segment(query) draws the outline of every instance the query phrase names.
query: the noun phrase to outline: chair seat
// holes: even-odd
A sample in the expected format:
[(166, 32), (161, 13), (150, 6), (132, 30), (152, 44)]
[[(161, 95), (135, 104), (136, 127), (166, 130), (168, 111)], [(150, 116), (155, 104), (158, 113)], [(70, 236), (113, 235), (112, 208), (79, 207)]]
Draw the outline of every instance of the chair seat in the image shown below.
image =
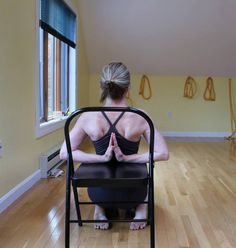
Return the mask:
[(72, 178), (72, 186), (83, 187), (142, 187), (147, 185), (148, 181), (148, 173), (146, 163), (125, 163), (114, 161), (106, 163), (82, 163), (77, 169), (74, 174)]

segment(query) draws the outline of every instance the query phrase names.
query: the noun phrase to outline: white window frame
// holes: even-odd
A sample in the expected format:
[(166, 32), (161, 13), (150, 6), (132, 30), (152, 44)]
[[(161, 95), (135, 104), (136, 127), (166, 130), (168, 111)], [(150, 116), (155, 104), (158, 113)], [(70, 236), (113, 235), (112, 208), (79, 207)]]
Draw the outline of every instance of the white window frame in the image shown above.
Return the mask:
[[(64, 127), (65, 122), (68, 117), (64, 116), (59, 119), (54, 119), (40, 124), (40, 77), (43, 75), (40, 75), (40, 40), (40, 28), (39, 24), (40, 8), (40, 0), (36, 0), (36, 20), (35, 49), (35, 137), (38, 138), (42, 137), (59, 129)], [(70, 100), (70, 111), (72, 111), (76, 109), (77, 103), (77, 99), (78, 95), (77, 91), (78, 65), (78, 60), (77, 56), (78, 52), (78, 46), (76, 46), (75, 51), (75, 75), (75, 83), (74, 87), (70, 87), (70, 93), (72, 94)], [(73, 10), (71, 6), (69, 7)], [(73, 11), (76, 12), (76, 10)], [(76, 36), (77, 38), (77, 33)]]

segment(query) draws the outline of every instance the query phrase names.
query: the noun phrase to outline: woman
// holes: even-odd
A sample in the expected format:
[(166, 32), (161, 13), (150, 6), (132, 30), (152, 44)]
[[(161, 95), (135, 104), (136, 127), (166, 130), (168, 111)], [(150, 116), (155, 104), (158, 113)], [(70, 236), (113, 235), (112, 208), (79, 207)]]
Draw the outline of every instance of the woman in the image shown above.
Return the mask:
[[(149, 159), (149, 153), (138, 154), (139, 143), (142, 136), (149, 143), (149, 126), (145, 120), (140, 116), (134, 113), (128, 112), (90, 112), (83, 113), (77, 121), (70, 134), (73, 160), (77, 162), (88, 163), (97, 163), (108, 162), (112, 160), (116, 160), (120, 162), (135, 163), (146, 163)], [(105, 107), (127, 107), (125, 98), (130, 86), (130, 73), (124, 64), (114, 62), (105, 66), (102, 72), (100, 84), (101, 90), (101, 101)], [(102, 188), (88, 188), (88, 194), (92, 201), (110, 201), (114, 196), (116, 200), (133, 197), (137, 201), (143, 201), (147, 196), (147, 187), (137, 189), (128, 189), (122, 190)], [(168, 149), (164, 140), (160, 133), (155, 128), (154, 155), (154, 161), (161, 161), (168, 160)], [(96, 150), (96, 154), (87, 153), (80, 150), (79, 147), (87, 136), (92, 140)], [(147, 204), (141, 204), (135, 207), (135, 215), (134, 219), (143, 219), (147, 217)], [(95, 205), (94, 220), (107, 220), (106, 216), (104, 206)], [(139, 222), (131, 222), (130, 229), (133, 230), (143, 229), (147, 223)], [(66, 159), (67, 153), (65, 141), (61, 148), (60, 155), (61, 159)], [(108, 229), (109, 223), (96, 223), (94, 228), (101, 229)]]

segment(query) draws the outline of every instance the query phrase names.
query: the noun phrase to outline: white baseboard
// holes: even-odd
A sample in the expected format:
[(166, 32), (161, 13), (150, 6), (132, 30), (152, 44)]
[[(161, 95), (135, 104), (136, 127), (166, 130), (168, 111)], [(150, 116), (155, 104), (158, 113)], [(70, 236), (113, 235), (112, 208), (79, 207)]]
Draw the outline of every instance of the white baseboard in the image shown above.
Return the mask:
[(175, 132), (169, 131), (167, 132), (161, 132), (162, 135), (166, 137), (204, 137), (208, 138), (212, 137), (217, 138), (226, 137), (232, 134), (228, 132)]
[(0, 199), (0, 214), (24, 193), (34, 185), (40, 178), (41, 177), (40, 170), (37, 170), (37, 171), (23, 181), (15, 187), (2, 197)]

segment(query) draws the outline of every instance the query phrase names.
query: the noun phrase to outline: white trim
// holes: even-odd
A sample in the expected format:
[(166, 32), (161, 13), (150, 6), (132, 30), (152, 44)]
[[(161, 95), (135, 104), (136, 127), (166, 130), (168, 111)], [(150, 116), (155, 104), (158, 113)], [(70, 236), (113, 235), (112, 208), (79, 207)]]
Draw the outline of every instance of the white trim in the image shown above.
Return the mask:
[(36, 138), (39, 138), (60, 128), (63, 128), (65, 123), (65, 120), (69, 117), (63, 117), (62, 119), (58, 120), (54, 120), (47, 122), (43, 123), (40, 125), (39, 126), (36, 122), (35, 131)]
[(168, 131), (161, 132), (161, 134), (166, 137), (226, 137), (230, 135), (230, 132), (175, 132), (169, 131)]
[(7, 208), (15, 201), (24, 193), (34, 185), (41, 177), (40, 170), (38, 170), (35, 172), (15, 187), (2, 197), (0, 199), (0, 213), (1, 213)]

